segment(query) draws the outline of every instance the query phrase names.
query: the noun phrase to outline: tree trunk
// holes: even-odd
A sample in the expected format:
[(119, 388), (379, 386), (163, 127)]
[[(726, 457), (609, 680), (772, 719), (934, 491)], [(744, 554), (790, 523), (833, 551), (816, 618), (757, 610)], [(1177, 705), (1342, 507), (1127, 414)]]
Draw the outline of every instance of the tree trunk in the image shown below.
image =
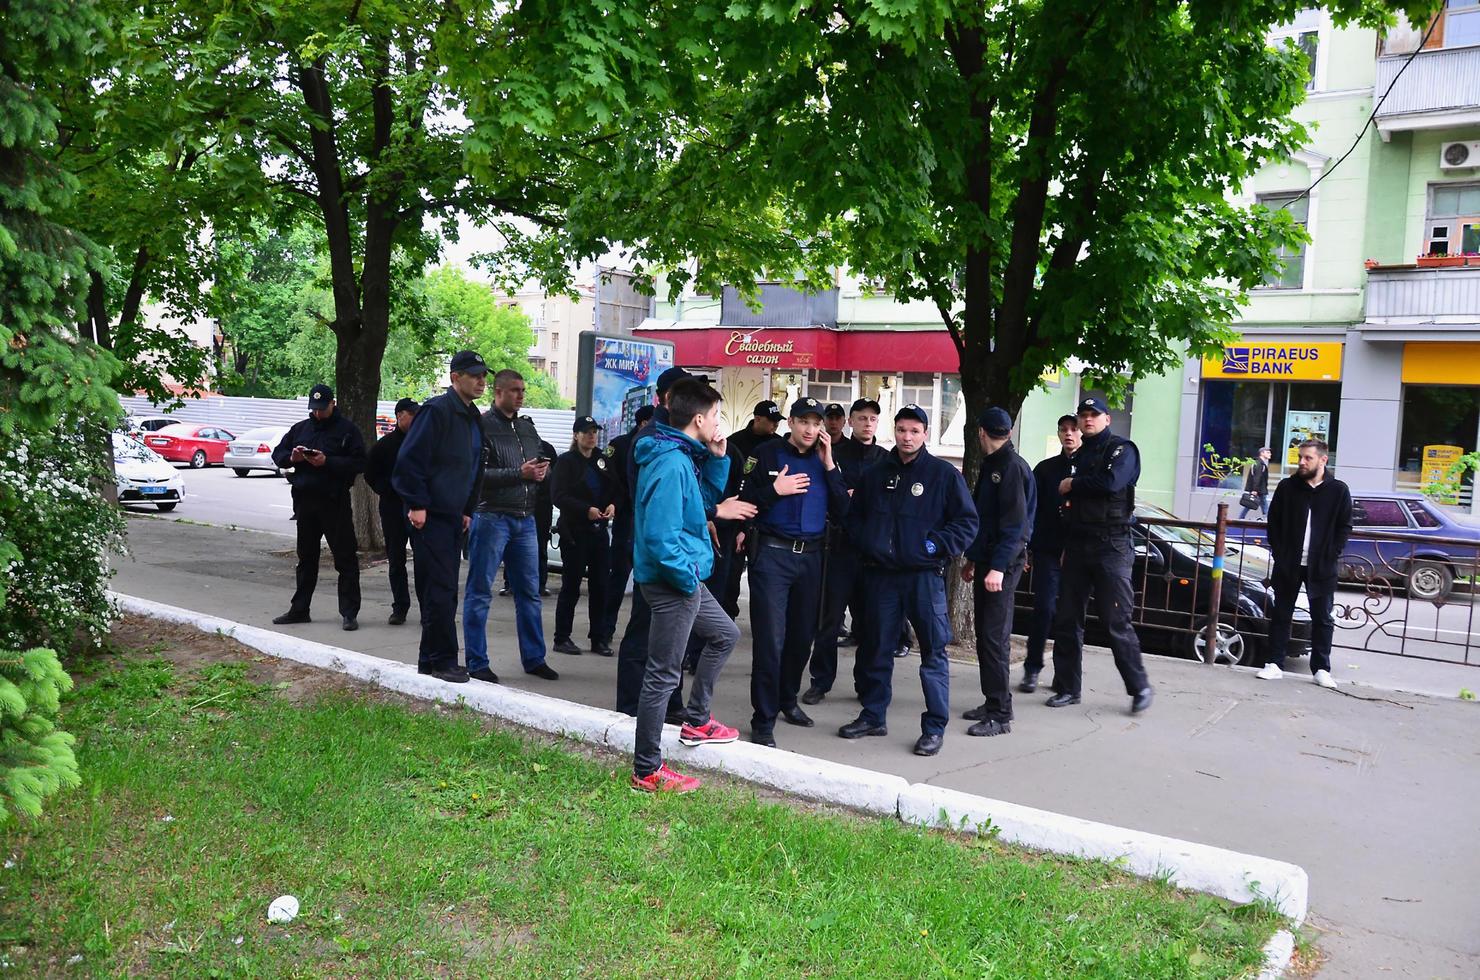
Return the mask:
[[(380, 369), (385, 343), (383, 332), (378, 344), (372, 343), (369, 330), (362, 330), (354, 338), (340, 334), (337, 342), (335, 391), (338, 410), (359, 428), (368, 448), (376, 441), (375, 416), (379, 391)], [(361, 478), (355, 482), (352, 494), (353, 519), (360, 550), (375, 552), (383, 549), (384, 541), (378, 517), (377, 496)]]

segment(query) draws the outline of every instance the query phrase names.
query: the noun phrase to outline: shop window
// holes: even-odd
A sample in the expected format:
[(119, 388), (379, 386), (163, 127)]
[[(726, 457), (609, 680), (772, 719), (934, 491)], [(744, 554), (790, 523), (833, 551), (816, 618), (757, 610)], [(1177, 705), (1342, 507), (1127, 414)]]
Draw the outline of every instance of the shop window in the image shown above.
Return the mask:
[[(1435, 469), (1446, 471), (1450, 460), (1477, 449), (1477, 431), (1480, 427), (1480, 387), (1453, 385), (1405, 385), (1403, 391), (1402, 423), (1398, 457), (1397, 487), (1406, 490), (1418, 490), (1435, 476), (1433, 472), (1425, 473), (1424, 462), (1430, 450), (1436, 451), (1432, 458), (1440, 461)], [(1472, 487), (1473, 474), (1467, 471), (1462, 475), (1459, 504), (1468, 503)]]
[(936, 421), (935, 404), (935, 375), (931, 373), (915, 372), (905, 372), (902, 377), (901, 398), (900, 404), (915, 404), (923, 408), (930, 414), (932, 421)]
[(1426, 224), (1427, 237), (1426, 250), (1431, 255), (1480, 254), (1480, 183), (1444, 183), (1430, 185), (1429, 206)]
[(1236, 489), (1242, 486), (1243, 473), (1232, 471), (1224, 461), (1230, 458), (1253, 458), (1262, 446), (1272, 447), (1271, 474), (1277, 480), (1296, 471), (1299, 444), (1309, 438), (1321, 439), (1331, 448), (1329, 466), (1334, 467), (1341, 385), (1334, 383), (1274, 383), (1206, 379), (1201, 383), (1202, 395), (1198, 447), (1201, 456), (1195, 481), (1198, 487)]
[(1425, 508), (1419, 501), (1411, 500), (1405, 500), (1404, 506), (1418, 527), (1423, 528), (1435, 528), (1441, 526), (1441, 522)]
[[(1281, 262), (1281, 266), (1261, 283), (1265, 288), (1282, 289), (1300, 289), (1304, 284), (1305, 244), (1293, 246), (1282, 246), (1277, 253)], [(1296, 223), (1302, 227), (1307, 226), (1309, 197), (1303, 192), (1259, 195), (1257, 199), (1258, 203), (1272, 210), (1287, 209)]]
[(851, 372), (832, 370), (810, 370), (807, 377), (807, 394), (824, 403), (836, 402), (848, 407), (854, 399)]
[(783, 415), (789, 413), (791, 404), (802, 394), (804, 379), (804, 375), (798, 371), (784, 371), (772, 370), (769, 398), (776, 403)]
[(1404, 509), (1398, 500), (1378, 498), (1358, 498), (1353, 501), (1353, 527), (1360, 527), (1393, 529), (1409, 527)]
[(974, 431), (974, 427), (967, 425), (966, 403), (959, 375), (943, 375), (940, 380), (941, 397), (940, 418), (938, 424), (938, 443), (943, 446), (952, 447), (963, 447), (968, 430)]

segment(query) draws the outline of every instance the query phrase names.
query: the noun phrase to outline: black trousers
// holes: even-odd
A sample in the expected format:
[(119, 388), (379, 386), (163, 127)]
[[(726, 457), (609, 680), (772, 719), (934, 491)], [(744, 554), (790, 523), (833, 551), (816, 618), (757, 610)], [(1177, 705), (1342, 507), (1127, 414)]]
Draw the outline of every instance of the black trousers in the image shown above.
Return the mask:
[(1001, 592), (988, 592), (984, 586), (985, 576), (991, 570), (978, 565), (973, 583), (974, 619), (978, 662), (986, 712), (984, 719), (1008, 723), (1013, 718), (1012, 699), (1010, 683), (1010, 660), (1014, 594), (1023, 571), (1023, 565), (1021, 558), (1004, 573)]
[[(617, 654), (617, 689), (616, 710), (621, 713), (637, 717), (647, 667), (649, 638), (652, 621), (652, 612), (640, 586), (633, 590), (632, 611)], [(684, 712), (681, 671), (680, 678), (669, 700), (667, 714), (673, 716)]]
[(841, 536), (836, 536), (824, 560), (822, 608), (810, 661), (811, 686), (825, 693), (831, 690), (836, 680), (838, 664), (839, 636), (846, 612), (851, 609), (853, 613), (852, 636), (859, 646), (853, 669), (855, 693), (861, 691), (864, 659), (863, 647), (868, 632), (861, 628), (860, 617), (866, 603), (862, 589), (861, 558)]
[(308, 613), (318, 580), (321, 551), (320, 540), (325, 540), (330, 548), (338, 578), (338, 606), (341, 617), (356, 617), (361, 603), (356, 538), (354, 532), (349, 493), (328, 498), (294, 492), (293, 499), (297, 538), (296, 588), (289, 607), (295, 612)]
[(462, 516), (428, 512), (423, 529), (410, 529), (422, 628), (418, 665), (422, 671), (442, 670), (457, 666), (459, 649), (456, 623)]
[[(408, 587), (407, 558), (406, 554), (410, 531), (403, 504), (398, 497), (380, 497), (379, 511), (388, 563), (388, 577), (392, 592), (392, 611), (404, 616), (410, 610), (410, 593)], [(418, 602), (422, 596), (421, 580), (417, 577), (415, 584)]]
[(1107, 632), (1114, 659), (1128, 694), (1135, 694), (1149, 686), (1138, 637), (1131, 623), (1135, 600), (1131, 581), (1134, 555), (1129, 529), (1099, 534), (1081, 532), (1072, 536), (1064, 556), (1058, 606), (1054, 623), (1054, 692), (1080, 695), (1082, 683), (1082, 652), (1085, 617), (1091, 592), (1095, 595), (1101, 625)]
[(1033, 606), (1028, 636), (1024, 668), (1025, 674), (1038, 675), (1044, 666), (1044, 651), (1051, 632), (1057, 606), (1060, 586), (1062, 551), (1034, 551), (1032, 555), (1032, 584)]
[(594, 641), (609, 641), (611, 633), (603, 632), (608, 604), (606, 593), (609, 582), (610, 542), (605, 524), (591, 525), (581, 527), (563, 526), (561, 534), (562, 584), (557, 600), (555, 622), (555, 641), (568, 640), (571, 635), (583, 579), (588, 579), (589, 638)]
[(819, 611), (822, 561), (822, 548), (800, 554), (766, 544), (763, 538), (750, 561), (750, 609), (752, 624), (753, 663), (751, 672), (752, 732), (771, 733), (780, 711), (796, 707), (801, 680), (816, 634)]
[(618, 619), (632, 571), (633, 556), (632, 521), (630, 517), (624, 520), (620, 515), (613, 521), (609, 562), (609, 571), (606, 595), (606, 607), (603, 612), (600, 636), (608, 641), (614, 636)]
[(1308, 566), (1301, 566), (1296, 576), (1277, 573), (1271, 582), (1276, 596), (1271, 618), (1269, 642), (1266, 659), (1282, 669), (1290, 635), (1294, 610), (1302, 583), (1306, 588), (1311, 622), (1310, 667), (1312, 674), (1320, 670), (1330, 671), (1332, 646), (1334, 635), (1334, 588), (1331, 584), (1332, 575), (1313, 577)]

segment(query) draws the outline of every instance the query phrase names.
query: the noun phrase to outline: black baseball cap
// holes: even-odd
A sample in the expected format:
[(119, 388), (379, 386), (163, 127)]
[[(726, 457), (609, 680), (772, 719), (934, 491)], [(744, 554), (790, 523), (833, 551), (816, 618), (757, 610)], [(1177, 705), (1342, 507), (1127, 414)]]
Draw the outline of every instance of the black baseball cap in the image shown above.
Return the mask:
[(1105, 402), (1100, 397), (1089, 397), (1082, 400), (1077, 407), (1077, 414), (1109, 414), (1109, 409)]
[(1009, 414), (1003, 409), (999, 407), (988, 407), (979, 418), (979, 426), (991, 436), (999, 438), (1010, 435), (1012, 427), (1012, 420)]
[(753, 412), (753, 417), (767, 417), (773, 422), (778, 422), (782, 421), (784, 417), (779, 410), (776, 402), (771, 400), (764, 400), (757, 403)]
[(838, 403), (830, 403), (826, 405), (824, 415), (829, 418), (838, 417), (843, 417), (846, 413), (844, 407)]
[(854, 402), (849, 410), (850, 414), (864, 410), (870, 410), (876, 415), (881, 414), (881, 405), (875, 400), (867, 398), (859, 398)]
[(599, 425), (593, 417), (586, 415), (584, 416), (578, 416), (574, 419), (572, 432), (577, 433), (594, 429), (600, 429)]
[(929, 423), (928, 415), (924, 409), (914, 403), (903, 406), (896, 414), (893, 421), (910, 420), (918, 421), (928, 429)]
[(325, 384), (317, 384), (310, 390), (308, 401), (310, 410), (324, 409), (335, 397), (332, 388)]
[(790, 417), (794, 418), (809, 415), (814, 415), (820, 418), (824, 417), (824, 409), (822, 403), (811, 397), (805, 396), (795, 400), (792, 404), (790, 410)]
[(653, 418), (656, 408), (652, 405), (645, 405), (636, 410), (634, 417), (634, 421), (635, 425), (640, 426)]
[(674, 384), (681, 380), (692, 379), (707, 384), (711, 382), (707, 375), (695, 375), (680, 367), (675, 366), (668, 369), (660, 374), (656, 383), (657, 395), (662, 396)]
[(395, 405), (394, 414), (398, 415), (404, 411), (408, 411), (414, 414), (418, 411), (420, 407), (419, 403), (409, 397), (405, 397), (398, 400)]
[(478, 353), (470, 350), (463, 350), (454, 354), (451, 360), (450, 371), (475, 376), (487, 374), (488, 369), (486, 363)]

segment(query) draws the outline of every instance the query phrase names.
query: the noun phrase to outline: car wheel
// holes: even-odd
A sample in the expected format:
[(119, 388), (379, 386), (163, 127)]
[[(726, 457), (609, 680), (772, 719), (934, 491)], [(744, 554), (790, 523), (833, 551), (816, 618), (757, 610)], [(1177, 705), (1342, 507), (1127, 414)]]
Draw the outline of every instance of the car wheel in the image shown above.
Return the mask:
[(208, 462), (207, 453), (203, 450), (196, 450), (190, 460), (190, 468), (195, 469), (204, 468)]
[(160, 512), (172, 512), (177, 506), (177, 502), (162, 502), (155, 505)]
[(233, 471), (237, 477), (245, 478), (249, 476), (251, 470), (244, 468), (233, 468)]
[(1436, 602), (1443, 602), (1449, 595), (1452, 588), (1453, 575), (1449, 567), (1439, 562), (1419, 560), (1412, 563), (1408, 571), (1406, 587), (1410, 597)]
[[(1246, 654), (1246, 644), (1243, 635), (1230, 625), (1220, 621), (1217, 630), (1214, 655), (1215, 664), (1232, 666), (1242, 663)], [(1203, 619), (1198, 624), (1198, 631), (1191, 636), (1189, 645), (1192, 656), (1200, 662), (1205, 660), (1207, 649), (1207, 620)]]

